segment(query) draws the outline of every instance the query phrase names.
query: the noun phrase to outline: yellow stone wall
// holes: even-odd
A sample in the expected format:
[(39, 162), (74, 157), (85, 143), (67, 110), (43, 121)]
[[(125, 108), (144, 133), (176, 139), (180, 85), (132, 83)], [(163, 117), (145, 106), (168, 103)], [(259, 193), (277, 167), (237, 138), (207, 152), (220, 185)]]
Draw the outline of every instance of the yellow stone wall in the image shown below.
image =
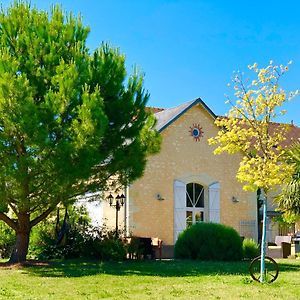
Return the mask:
[[(221, 223), (229, 225), (240, 231), (240, 221), (256, 221), (256, 194), (242, 191), (242, 186), (235, 178), (240, 159), (239, 155), (222, 154), (217, 156), (213, 154), (213, 147), (208, 145), (207, 139), (216, 135), (218, 130), (214, 123), (214, 119), (200, 104), (196, 104), (161, 132), (163, 138), (161, 150), (159, 154), (149, 157), (147, 166), (143, 177), (132, 184), (129, 188), (129, 228), (131, 233), (138, 236), (155, 237), (161, 238), (165, 245), (174, 245), (173, 229), (174, 209), (173, 204), (174, 200), (173, 187), (175, 179), (188, 183), (197, 181), (205, 187), (216, 181), (220, 183), (220, 213)], [(189, 133), (190, 127), (194, 124), (199, 124), (204, 132), (203, 138), (197, 142)], [(157, 200), (156, 196), (159, 192), (165, 200)], [(232, 195), (240, 201), (236, 203), (232, 202)]]

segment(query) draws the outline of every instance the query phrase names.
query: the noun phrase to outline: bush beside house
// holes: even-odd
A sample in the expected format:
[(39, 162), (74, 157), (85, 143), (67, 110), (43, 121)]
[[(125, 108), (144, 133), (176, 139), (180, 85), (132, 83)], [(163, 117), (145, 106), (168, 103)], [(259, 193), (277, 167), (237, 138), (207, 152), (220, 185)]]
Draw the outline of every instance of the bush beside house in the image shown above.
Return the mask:
[(249, 239), (245, 238), (243, 242), (243, 255), (244, 259), (253, 259), (258, 256), (260, 255), (260, 250), (259, 245), (253, 240), (255, 239)]
[(188, 259), (211, 260), (232, 261), (239, 260), (243, 257), (242, 246), (242, 242), (240, 237), (236, 230), (231, 227), (220, 224), (210, 223), (196, 223), (188, 228), (180, 234), (175, 245), (175, 257), (178, 258)]

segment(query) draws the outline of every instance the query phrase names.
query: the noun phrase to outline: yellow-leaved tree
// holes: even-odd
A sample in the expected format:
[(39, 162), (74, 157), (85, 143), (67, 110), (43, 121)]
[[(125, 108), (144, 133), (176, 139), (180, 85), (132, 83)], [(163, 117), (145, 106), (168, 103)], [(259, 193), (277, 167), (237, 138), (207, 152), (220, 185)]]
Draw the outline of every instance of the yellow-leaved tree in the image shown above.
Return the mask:
[(264, 218), (263, 216), (262, 250), (261, 281), (264, 282), (264, 264), (266, 245), (266, 221), (267, 201), (268, 193), (273, 190), (277, 189), (293, 172), (294, 166), (285, 162), (282, 158), (285, 146), (286, 134), (289, 129), (290, 125), (274, 123), (277, 116), (287, 113), (282, 108), (285, 103), (297, 95), (298, 91), (286, 93), (279, 85), (279, 80), (288, 70), (288, 66), (279, 65), (281, 66), (273, 65), (272, 60), (266, 68), (259, 68), (256, 63), (247, 67), (254, 72), (255, 80), (245, 79), (243, 73), (237, 72), (233, 79), (234, 94), (236, 98), (235, 102), (229, 99), (226, 101), (232, 105), (227, 117), (221, 117), (216, 119), (215, 123), (220, 129), (215, 137), (209, 139), (209, 143), (216, 146), (214, 153), (218, 154), (225, 152), (232, 154), (239, 152), (243, 154), (237, 174), (237, 179), (244, 184), (243, 189), (253, 191), (261, 190), (263, 197), (263, 206)]

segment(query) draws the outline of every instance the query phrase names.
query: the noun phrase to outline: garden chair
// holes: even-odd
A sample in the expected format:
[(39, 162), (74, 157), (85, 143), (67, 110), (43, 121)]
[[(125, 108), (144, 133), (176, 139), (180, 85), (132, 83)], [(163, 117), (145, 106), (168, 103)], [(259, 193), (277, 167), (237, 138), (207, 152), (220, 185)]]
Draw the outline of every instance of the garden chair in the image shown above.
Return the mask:
[(267, 255), (273, 258), (287, 258), (290, 254), (291, 256), (291, 247), (292, 237), (290, 236), (276, 236), (275, 239), (275, 245), (268, 246), (267, 249)]

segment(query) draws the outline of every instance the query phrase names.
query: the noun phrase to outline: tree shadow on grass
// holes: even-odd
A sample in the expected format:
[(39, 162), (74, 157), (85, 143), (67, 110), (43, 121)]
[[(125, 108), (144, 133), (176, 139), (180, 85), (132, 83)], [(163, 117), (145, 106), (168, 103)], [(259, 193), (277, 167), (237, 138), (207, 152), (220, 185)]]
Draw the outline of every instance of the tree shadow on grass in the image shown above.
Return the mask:
[[(159, 261), (143, 260), (131, 260), (119, 262), (104, 262), (94, 261), (74, 260), (52, 261), (48, 265), (42, 264), (27, 264), (22, 267), (24, 272), (33, 276), (50, 277), (77, 277), (106, 274), (104, 275), (125, 276), (147, 276), (170, 277), (198, 276), (205, 275), (249, 275), (249, 269), (250, 261), (236, 262), (197, 261), (185, 260), (163, 260)], [(279, 264), (280, 272), (292, 272), (300, 270), (300, 262), (297, 263), (288, 261), (286, 262), (281, 261)]]
[(300, 272), (300, 262), (298, 259), (297, 261), (293, 260), (289, 261), (290, 260), (281, 260), (278, 262), (279, 266), (279, 270), (282, 272), (291, 272), (295, 271), (296, 272)]

